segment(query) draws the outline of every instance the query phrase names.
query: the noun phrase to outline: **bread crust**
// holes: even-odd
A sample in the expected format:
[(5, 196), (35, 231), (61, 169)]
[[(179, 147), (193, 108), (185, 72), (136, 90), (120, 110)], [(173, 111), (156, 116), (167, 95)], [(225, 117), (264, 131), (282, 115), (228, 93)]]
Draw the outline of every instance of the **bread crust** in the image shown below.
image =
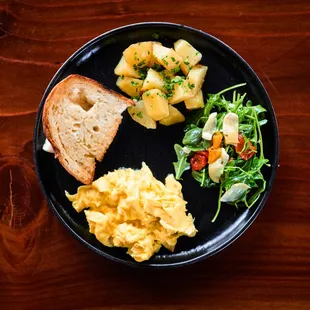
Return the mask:
[[(54, 149), (55, 157), (66, 170), (69, 173), (79, 181), (85, 184), (89, 184), (93, 181), (95, 173), (95, 161), (93, 167), (87, 167), (88, 169), (87, 173), (82, 173), (78, 175), (77, 174), (64, 159), (64, 155), (61, 148), (54, 139), (51, 128), (52, 126), (49, 121), (49, 114), (53, 106), (53, 105), (57, 104), (59, 96), (64, 96), (66, 92), (67, 87), (72, 85), (75, 81), (85, 84), (86, 87), (92, 85), (97, 88), (101, 89), (104, 93), (108, 93), (112, 95), (120, 100), (128, 106), (134, 105), (133, 101), (114, 91), (106, 88), (98, 82), (94, 80), (87, 77), (76, 74), (72, 74), (67, 77), (57, 84), (56, 84), (47, 97), (44, 105), (42, 119), (43, 127), (43, 131), (46, 137), (49, 141)], [(119, 127), (121, 123), (122, 119), (121, 112), (120, 117), (114, 124), (112, 128), (110, 128), (109, 135), (113, 137), (113, 140), (116, 135)], [(97, 160), (102, 161), (107, 150), (109, 146), (108, 146)]]

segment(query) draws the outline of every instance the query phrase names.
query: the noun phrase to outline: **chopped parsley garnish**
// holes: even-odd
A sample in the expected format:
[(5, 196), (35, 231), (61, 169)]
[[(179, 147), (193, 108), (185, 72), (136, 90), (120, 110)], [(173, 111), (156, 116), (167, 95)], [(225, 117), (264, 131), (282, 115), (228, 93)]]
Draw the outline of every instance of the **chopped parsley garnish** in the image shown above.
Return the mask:
[(139, 60), (139, 58), (137, 56), (137, 52), (135, 52), (134, 55), (134, 60)]
[(160, 71), (162, 68), (162, 66), (156, 63), (154, 63), (153, 69), (156, 71)]
[(184, 64), (188, 66), (190, 65), (189, 61), (188, 60), (184, 60)]
[(174, 63), (175, 62), (175, 58), (173, 57), (171, 57), (171, 59)]
[(121, 75), (121, 79), (124, 80), (124, 75)]
[(166, 56), (162, 58), (163, 63), (167, 66), (168, 65), (168, 61), (164, 58), (168, 57)]
[(135, 63), (133, 66), (133, 69), (136, 71), (138, 71), (138, 73), (141, 79), (145, 79), (147, 73), (148, 67), (141, 67), (143, 68), (138, 67)]
[(177, 76), (171, 79), (171, 81), (172, 83), (181, 85), (184, 81), (185, 79), (185, 77)]
[(156, 40), (160, 39), (159, 38), (159, 34), (157, 33), (153, 33), (152, 35), (152, 39), (153, 38)]
[(148, 49), (148, 55), (150, 55), (150, 51)]
[(177, 76), (171, 79), (169, 78), (171, 77), (165, 77), (165, 81), (164, 88), (166, 90), (167, 94), (165, 96), (166, 99), (168, 99), (172, 97), (173, 96), (174, 86), (175, 84), (182, 85), (180, 84), (184, 83), (185, 77), (181, 76)]
[(131, 83), (134, 87), (135, 86), (139, 85), (139, 82), (133, 81), (131, 81)]
[(141, 79), (145, 79), (147, 74), (147, 69), (149, 68), (145, 67), (143, 68), (138, 70), (139, 75)]
[(193, 83), (188, 83), (188, 85), (189, 89), (193, 89), (195, 86), (195, 84)]
[(143, 117), (141, 110), (138, 114), (137, 112), (137, 116), (140, 118), (144, 118)]
[(180, 67), (175, 67), (177, 68), (174, 68), (170, 70), (172, 72), (170, 73), (174, 73), (172, 74), (176, 73), (180, 71)]
[(145, 60), (144, 60), (140, 62), (139, 62), (137, 66), (139, 67), (143, 67), (141, 66), (145, 65)]
[(144, 95), (149, 96), (150, 95), (150, 91), (148, 91), (144, 93), (146, 94)]

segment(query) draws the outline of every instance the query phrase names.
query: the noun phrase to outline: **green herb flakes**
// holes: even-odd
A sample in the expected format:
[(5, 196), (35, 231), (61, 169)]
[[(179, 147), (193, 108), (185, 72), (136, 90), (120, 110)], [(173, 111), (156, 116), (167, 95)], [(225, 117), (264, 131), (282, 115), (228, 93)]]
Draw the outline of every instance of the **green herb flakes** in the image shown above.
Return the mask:
[(188, 85), (189, 89), (193, 89), (195, 86), (195, 84), (193, 83), (188, 83)]
[(163, 63), (167, 66), (168, 66), (168, 61), (164, 58), (167, 58), (167, 56), (166, 56), (162, 58)]
[(172, 69), (169, 71), (173, 74), (174, 74), (180, 71), (180, 67), (177, 67)]

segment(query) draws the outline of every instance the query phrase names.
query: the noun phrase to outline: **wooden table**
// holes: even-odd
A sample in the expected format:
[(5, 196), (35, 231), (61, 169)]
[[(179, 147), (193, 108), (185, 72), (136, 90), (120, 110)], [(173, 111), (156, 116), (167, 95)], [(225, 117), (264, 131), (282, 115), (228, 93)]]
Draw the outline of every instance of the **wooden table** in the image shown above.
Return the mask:
[[(310, 309), (310, 80), (310, 4), (309, 0), (299, 1), (227, 0), (217, 1), (164, 1), (44, 0), (1, 0), (0, 5), (0, 309), (7, 309), (255, 309)], [(248, 231), (231, 246), (219, 254), (203, 262), (184, 268), (159, 272), (132, 269), (111, 262), (93, 253), (75, 239), (58, 221), (48, 208), (36, 180), (32, 157), (32, 137), (36, 111), (43, 92), (52, 76), (69, 55), (90, 39), (110, 29), (133, 22), (154, 20), (181, 23), (203, 30), (223, 40), (245, 58), (258, 74), (269, 92), (278, 118), (280, 133), (280, 163), (275, 184), (264, 210)]]

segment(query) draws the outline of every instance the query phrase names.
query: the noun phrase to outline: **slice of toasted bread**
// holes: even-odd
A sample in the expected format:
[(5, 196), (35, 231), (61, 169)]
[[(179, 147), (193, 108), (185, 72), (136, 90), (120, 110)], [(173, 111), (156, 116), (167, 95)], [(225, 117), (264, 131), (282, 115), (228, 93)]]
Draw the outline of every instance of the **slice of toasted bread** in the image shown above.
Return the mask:
[(133, 101), (115, 92), (105, 88), (97, 82), (91, 79), (78, 75), (70, 75), (55, 86), (48, 96), (45, 103), (42, 117), (44, 133), (54, 149), (55, 156), (66, 170), (78, 180), (85, 184), (91, 183), (94, 177), (95, 169), (95, 159), (101, 161), (113, 140), (122, 121), (122, 112), (129, 106), (134, 104)]

